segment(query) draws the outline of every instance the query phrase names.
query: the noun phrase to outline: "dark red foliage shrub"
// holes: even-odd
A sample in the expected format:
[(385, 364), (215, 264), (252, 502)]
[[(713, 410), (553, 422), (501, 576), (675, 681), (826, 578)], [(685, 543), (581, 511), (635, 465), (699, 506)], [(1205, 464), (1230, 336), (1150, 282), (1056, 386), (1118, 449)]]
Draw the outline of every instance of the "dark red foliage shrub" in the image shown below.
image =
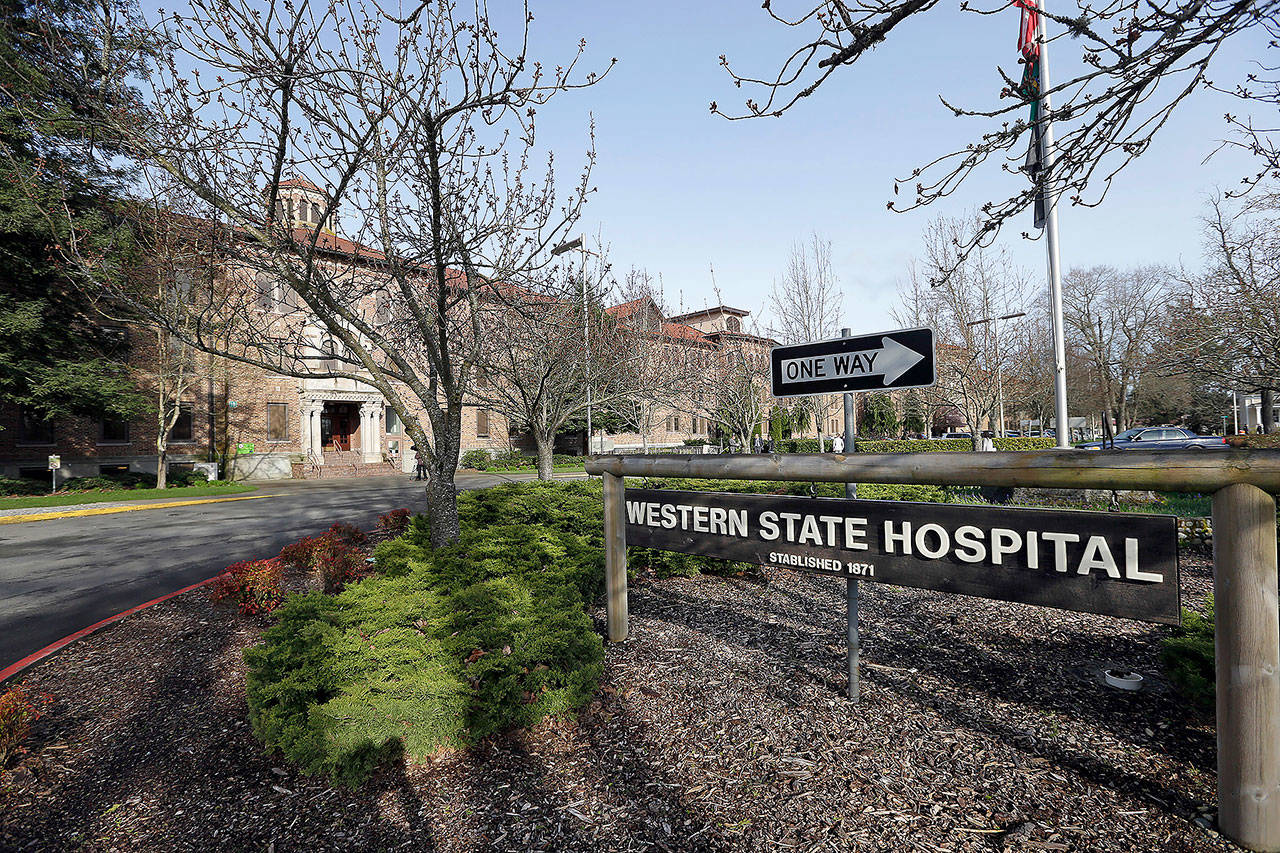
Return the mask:
[(283, 599), (283, 564), (277, 559), (242, 561), (231, 566), (213, 582), (210, 595), (216, 601), (230, 599), (238, 605), (242, 614), (250, 615), (269, 612), (275, 609)]
[(378, 516), (377, 529), (393, 534), (401, 534), (407, 528), (411, 514), (408, 509), (400, 508)]
[(332, 594), (341, 590), (346, 582), (359, 578), (363, 573), (365, 567), (364, 556), (351, 545), (339, 538), (331, 536), (321, 537), (320, 543), (312, 550), (314, 565), (319, 572), (322, 580), (324, 592)]
[(43, 713), (43, 706), (47, 704), (49, 697), (43, 694), (33, 694), (23, 685), (16, 685), (0, 694), (0, 769), (4, 766), (13, 755), (23, 751), (22, 744), (29, 734), (31, 726)]
[(351, 545), (357, 545), (364, 544), (368, 540), (368, 535), (353, 525), (341, 522), (337, 522), (331, 526), (327, 532), (327, 535), (341, 539)]
[(295, 568), (312, 568), (314, 564), (314, 550), (326, 539), (327, 534), (305, 538), (294, 543), (284, 546), (277, 558), (286, 565)]

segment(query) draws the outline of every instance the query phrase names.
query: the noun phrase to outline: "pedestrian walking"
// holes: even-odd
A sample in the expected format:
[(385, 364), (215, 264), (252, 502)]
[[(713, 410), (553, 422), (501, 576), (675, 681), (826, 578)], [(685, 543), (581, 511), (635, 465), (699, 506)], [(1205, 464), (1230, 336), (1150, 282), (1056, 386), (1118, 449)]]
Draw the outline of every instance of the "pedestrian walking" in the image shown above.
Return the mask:
[(415, 481), (421, 481), (429, 479), (427, 471), (427, 464), (423, 454), (419, 452), (416, 445), (411, 445), (411, 449), (415, 454)]
[(845, 446), (844, 438), (840, 435), (836, 435), (832, 441), (832, 451), (835, 453), (843, 453)]

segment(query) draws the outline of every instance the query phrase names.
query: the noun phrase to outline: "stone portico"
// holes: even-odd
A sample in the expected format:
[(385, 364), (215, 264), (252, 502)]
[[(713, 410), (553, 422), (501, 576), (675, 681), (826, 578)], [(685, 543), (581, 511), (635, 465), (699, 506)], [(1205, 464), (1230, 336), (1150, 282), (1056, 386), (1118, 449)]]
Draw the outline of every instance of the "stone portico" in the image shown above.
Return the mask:
[(310, 466), (322, 466), (335, 459), (360, 462), (369, 465), (384, 463), (383, 421), (385, 401), (380, 393), (352, 380), (305, 380), (299, 390), (300, 444)]

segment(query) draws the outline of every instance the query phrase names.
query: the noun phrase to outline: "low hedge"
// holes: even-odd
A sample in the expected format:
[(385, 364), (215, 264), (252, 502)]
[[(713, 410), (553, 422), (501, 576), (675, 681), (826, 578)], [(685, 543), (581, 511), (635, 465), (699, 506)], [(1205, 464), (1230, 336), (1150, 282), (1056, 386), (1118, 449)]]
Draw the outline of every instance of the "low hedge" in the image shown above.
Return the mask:
[(277, 612), (280, 621), (266, 632), (263, 644), (246, 651), (248, 700), (253, 730), (269, 749), (277, 749), (308, 772), (325, 774), (348, 784), (360, 783), (383, 759), (402, 751), (421, 759), (442, 747), (468, 745), (493, 733), (580, 706), (597, 690), (604, 648), (584, 608), (603, 586), (602, 509), (599, 485), (585, 483), (529, 483), (464, 494), (458, 499), (463, 531), (458, 544), (432, 550), (425, 519), (415, 517), (404, 537), (378, 545), (374, 559), (380, 574), (350, 585), (334, 597), (316, 593), (291, 596)]
[[(513, 451), (504, 451), (494, 455), (484, 450), (471, 450), (461, 456), (460, 467), (483, 471), (503, 471), (536, 470), (538, 461), (536, 456)], [(561, 466), (581, 464), (583, 457), (565, 454), (553, 454), (552, 461), (553, 466)]]
[[(824, 483), (678, 478), (627, 478), (628, 488), (655, 488), (736, 493), (829, 497), (845, 497), (844, 483)], [(936, 503), (949, 502), (950, 497), (945, 487), (924, 485), (898, 484), (876, 484), (864, 483), (857, 486), (858, 497), (865, 499), (915, 501)]]

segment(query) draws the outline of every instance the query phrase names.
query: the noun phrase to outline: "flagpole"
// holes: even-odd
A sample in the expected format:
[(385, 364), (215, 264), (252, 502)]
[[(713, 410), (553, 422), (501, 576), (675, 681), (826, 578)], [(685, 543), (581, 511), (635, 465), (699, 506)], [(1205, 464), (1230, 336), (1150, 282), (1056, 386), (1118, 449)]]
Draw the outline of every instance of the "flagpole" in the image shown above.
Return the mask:
[(1057, 194), (1055, 183), (1056, 149), (1054, 144), (1053, 125), (1049, 117), (1051, 108), (1048, 92), (1050, 85), (1048, 61), (1045, 8), (1046, 0), (1038, 0), (1037, 35), (1039, 43), (1040, 110), (1039, 119), (1042, 123), (1041, 141), (1046, 219), (1045, 224), (1054, 357), (1054, 377), (1056, 444), (1059, 449), (1070, 448), (1070, 429), (1067, 405), (1063, 306), (1058, 235)]

